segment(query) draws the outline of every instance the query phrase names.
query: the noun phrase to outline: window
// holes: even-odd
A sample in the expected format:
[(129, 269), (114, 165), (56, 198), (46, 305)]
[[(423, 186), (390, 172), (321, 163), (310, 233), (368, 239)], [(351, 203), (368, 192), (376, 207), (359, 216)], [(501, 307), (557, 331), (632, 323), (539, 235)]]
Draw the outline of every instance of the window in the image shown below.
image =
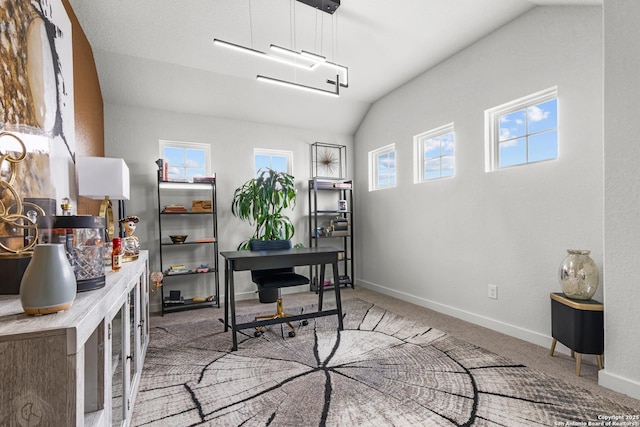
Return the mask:
[(396, 187), (396, 160), (395, 143), (370, 152), (369, 153), (369, 174), (370, 172), (369, 187), (370, 191)]
[(263, 149), (254, 149), (254, 167), (255, 175), (257, 178), (261, 170), (269, 168), (279, 172), (284, 172), (290, 174), (292, 173), (292, 152), (288, 151)]
[(210, 157), (210, 146), (206, 144), (171, 141), (160, 140), (160, 156), (169, 163), (168, 178), (171, 180), (180, 180), (191, 181), (194, 176), (211, 176)]
[(455, 150), (455, 138), (453, 128), (453, 123), (452, 123), (418, 135), (414, 136), (414, 160), (415, 164), (414, 171), (414, 182), (417, 183), (440, 178), (454, 176)]
[(558, 158), (558, 129), (557, 88), (554, 87), (526, 97), (494, 108), (485, 112), (487, 159), (486, 171), (489, 171), (514, 166)]

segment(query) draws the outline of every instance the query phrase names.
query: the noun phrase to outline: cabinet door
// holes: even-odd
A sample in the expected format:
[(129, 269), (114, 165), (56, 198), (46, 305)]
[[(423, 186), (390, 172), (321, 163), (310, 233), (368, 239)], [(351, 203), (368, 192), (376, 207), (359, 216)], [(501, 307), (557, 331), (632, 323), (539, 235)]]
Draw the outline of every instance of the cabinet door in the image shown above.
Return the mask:
[(130, 404), (130, 360), (128, 356), (130, 353), (130, 325), (129, 306), (128, 301), (125, 301), (111, 320), (111, 365), (112, 387), (111, 412), (112, 416), (112, 426), (121, 426), (126, 425)]

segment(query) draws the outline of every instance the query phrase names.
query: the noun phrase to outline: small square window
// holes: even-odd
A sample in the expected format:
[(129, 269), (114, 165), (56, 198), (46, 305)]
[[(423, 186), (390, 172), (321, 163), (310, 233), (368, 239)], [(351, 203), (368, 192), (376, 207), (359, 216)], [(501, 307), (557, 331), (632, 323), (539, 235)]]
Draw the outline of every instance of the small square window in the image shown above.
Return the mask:
[(369, 188), (370, 191), (396, 187), (396, 159), (395, 144), (392, 144), (373, 151), (369, 152), (369, 173), (370, 171)]
[(452, 123), (418, 135), (414, 136), (414, 183), (418, 183), (440, 178), (454, 176), (455, 172), (455, 137), (453, 123)]
[(487, 161), (485, 170), (490, 171), (520, 165), (554, 159), (558, 158), (558, 109), (557, 88), (554, 87), (485, 111), (485, 117), (486, 135), (485, 140)]
[(168, 174), (168, 180), (177, 180), (192, 181), (194, 177), (202, 177), (211, 175), (210, 159), (210, 146), (206, 144), (160, 140), (160, 156), (169, 163)]
[(255, 177), (258, 177), (262, 170), (271, 169), (275, 171), (291, 174), (292, 172), (292, 159), (293, 153), (290, 151), (263, 149), (256, 149), (254, 151), (254, 167)]

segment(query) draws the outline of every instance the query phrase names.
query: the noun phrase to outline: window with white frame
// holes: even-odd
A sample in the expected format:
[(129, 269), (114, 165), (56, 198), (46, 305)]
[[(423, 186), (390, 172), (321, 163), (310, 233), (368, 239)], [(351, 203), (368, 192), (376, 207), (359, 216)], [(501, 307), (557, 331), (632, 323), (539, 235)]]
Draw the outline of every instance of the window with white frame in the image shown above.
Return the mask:
[(440, 178), (454, 176), (455, 168), (455, 139), (453, 122), (440, 127), (418, 135), (414, 136), (414, 182), (418, 183)]
[(369, 171), (370, 175), (369, 180), (369, 189), (370, 191), (396, 187), (396, 157), (395, 144), (391, 144), (373, 151), (369, 152)]
[(160, 155), (168, 164), (168, 179), (173, 180), (181, 180), (190, 181), (197, 176), (211, 176), (210, 155), (210, 145), (208, 144), (160, 140)]
[(280, 172), (284, 172), (290, 174), (292, 173), (292, 161), (293, 153), (290, 151), (263, 149), (254, 149), (254, 170), (256, 178), (260, 174), (261, 170), (271, 169)]
[(486, 170), (490, 171), (525, 164), (554, 159), (558, 158), (558, 109), (557, 88), (553, 87), (545, 90), (491, 109), (485, 112), (486, 135), (485, 139), (487, 159)]

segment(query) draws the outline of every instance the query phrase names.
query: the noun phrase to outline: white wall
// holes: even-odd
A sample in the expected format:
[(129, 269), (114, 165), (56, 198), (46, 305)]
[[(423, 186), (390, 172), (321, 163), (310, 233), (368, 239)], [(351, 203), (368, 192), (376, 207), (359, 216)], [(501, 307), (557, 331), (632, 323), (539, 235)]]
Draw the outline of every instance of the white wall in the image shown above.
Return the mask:
[(640, 91), (640, 29), (637, 24), (637, 18), (640, 14), (640, 3), (635, 0), (605, 0), (604, 5), (604, 150), (605, 220), (604, 224), (605, 270), (605, 368), (599, 375), (600, 384), (619, 390), (640, 399), (640, 366), (637, 361), (640, 350), (640, 312), (637, 305), (640, 300), (640, 289), (637, 271), (640, 236), (640, 222), (638, 215), (640, 208), (640, 175), (638, 171), (638, 160), (640, 156), (640, 147), (638, 143), (640, 102), (637, 95)]
[[(160, 158), (159, 143), (160, 139), (211, 144), (212, 170), (217, 175), (217, 189), (219, 244), (219, 251), (235, 250), (238, 244), (252, 235), (253, 229), (232, 215), (230, 208), (234, 190), (253, 177), (253, 148), (264, 148), (294, 151), (293, 174), (298, 185), (297, 207), (290, 213), (297, 231), (292, 241), (308, 245), (307, 204), (307, 181), (310, 176), (310, 144), (318, 141), (346, 145), (349, 153), (353, 150), (353, 137), (285, 127), (219, 118), (180, 114), (172, 112), (137, 108), (118, 105), (105, 104), (105, 157), (122, 157), (129, 167), (131, 176), (131, 200), (126, 203), (127, 215), (138, 215), (141, 219), (136, 231), (143, 249), (150, 249), (150, 263), (153, 271), (159, 270), (157, 231), (157, 220), (156, 159)], [(248, 274), (241, 273), (236, 280), (236, 292), (239, 298), (254, 298), (256, 287), (250, 281)], [(154, 297), (152, 309), (159, 310), (159, 297)], [(223, 270), (220, 275), (222, 293), (224, 274)]]
[[(550, 293), (562, 291), (556, 274), (567, 249), (589, 249), (602, 272), (603, 246), (602, 9), (598, 7), (538, 7), (515, 20), (375, 103), (356, 133), (357, 265), (359, 284), (546, 346), (550, 345)], [(484, 110), (553, 86), (559, 87), (559, 159), (487, 173), (484, 167)], [(454, 121), (456, 141), (456, 177), (413, 185), (413, 135)], [(397, 188), (373, 192), (367, 192), (367, 152), (395, 142), (398, 168)], [(487, 298), (487, 284), (498, 285), (498, 300)], [(594, 297), (602, 299), (602, 287)]]

